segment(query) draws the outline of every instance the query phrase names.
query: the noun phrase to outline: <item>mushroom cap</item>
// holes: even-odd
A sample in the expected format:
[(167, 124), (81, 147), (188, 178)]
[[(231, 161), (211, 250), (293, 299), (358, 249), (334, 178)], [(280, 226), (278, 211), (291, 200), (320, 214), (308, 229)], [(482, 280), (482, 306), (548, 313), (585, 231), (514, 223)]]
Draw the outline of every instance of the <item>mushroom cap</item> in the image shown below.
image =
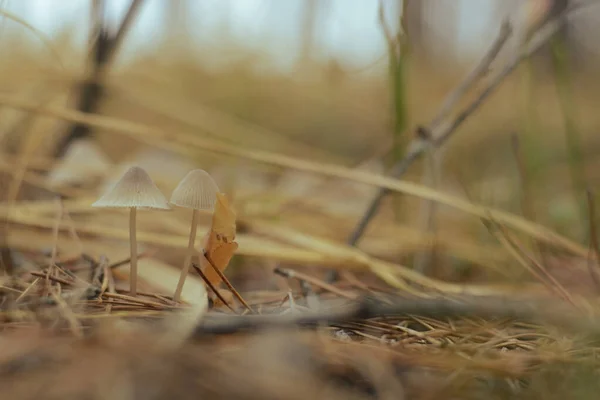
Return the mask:
[(152, 178), (157, 187), (164, 193), (171, 193), (181, 178), (191, 170), (197, 168), (197, 165), (179, 154), (165, 148), (144, 147), (139, 150), (134, 152), (121, 162), (111, 171), (107, 174), (107, 178), (102, 185), (102, 192), (106, 191), (111, 188), (126, 170), (132, 166), (137, 166), (143, 168)]
[(200, 210), (212, 210), (216, 202), (216, 195), (219, 189), (212, 177), (205, 171), (201, 169), (196, 169), (189, 172), (179, 183), (172, 193), (170, 202), (176, 206)]
[(145, 170), (137, 166), (133, 166), (127, 170), (121, 178), (117, 181), (113, 187), (106, 192), (96, 202), (92, 204), (92, 207), (121, 208), (134, 208), (160, 210), (169, 210), (171, 209), (165, 197), (157, 187)]

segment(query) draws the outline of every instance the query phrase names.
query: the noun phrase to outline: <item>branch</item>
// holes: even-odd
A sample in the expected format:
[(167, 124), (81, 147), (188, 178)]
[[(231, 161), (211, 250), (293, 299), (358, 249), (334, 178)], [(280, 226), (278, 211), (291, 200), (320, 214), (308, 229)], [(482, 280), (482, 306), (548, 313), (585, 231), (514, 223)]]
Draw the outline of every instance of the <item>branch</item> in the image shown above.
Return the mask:
[(479, 317), (488, 319), (505, 318), (537, 323), (545, 323), (567, 328), (579, 333), (600, 333), (600, 325), (597, 318), (587, 319), (581, 314), (574, 312), (572, 308), (564, 308), (564, 302), (549, 306), (548, 301), (528, 302), (522, 300), (478, 299), (463, 301), (444, 299), (414, 299), (398, 298), (385, 303), (372, 298), (365, 298), (360, 301), (352, 302), (325, 312), (313, 312), (300, 315), (280, 315), (208, 316), (196, 329), (193, 336), (196, 340), (208, 334), (230, 334), (248, 331), (295, 328), (299, 326), (314, 327), (324, 323), (335, 326), (354, 321), (385, 317), (391, 318), (406, 317), (413, 315), (434, 318)]
[(488, 73), (491, 65), (498, 55), (505, 44), (512, 34), (512, 27), (506, 19), (501, 26), (499, 34), (487, 52), (476, 67), (467, 75), (459, 86), (447, 96), (437, 114), (432, 120), (430, 124), (430, 129), (438, 127), (449, 114), (452, 109), (469, 90), (482, 78)]
[[(104, 2), (100, 0), (94, 0), (92, 4), (92, 20), (93, 26), (90, 36), (90, 43), (93, 57), (90, 74), (79, 88), (79, 94), (77, 110), (87, 113), (93, 113), (97, 108), (103, 93), (102, 84), (106, 71), (111, 64), (134, 18), (138, 13), (143, 0), (132, 0), (130, 5), (118, 29), (113, 36), (109, 33), (104, 20)], [(64, 154), (73, 141), (87, 137), (90, 131), (89, 125), (81, 123), (75, 123), (65, 137), (59, 142), (54, 153), (55, 157), (59, 158)]]
[[(430, 129), (436, 129), (450, 113), (455, 106), (461, 99), (478, 81), (486, 76), (489, 71), (491, 65), (498, 55), (513, 31), (510, 24), (506, 19), (501, 26), (499, 35), (477, 66), (469, 73), (458, 87), (448, 95), (438, 113), (430, 124)], [(436, 189), (441, 179), (442, 172), (443, 152), (430, 151), (426, 157), (427, 161), (423, 173), (423, 181), (429, 181), (429, 186)], [(433, 201), (429, 200), (424, 203), (422, 211), (422, 222), (424, 226), (424, 230), (429, 234), (435, 231), (436, 227), (435, 213), (437, 209), (437, 204)], [(425, 273), (429, 266), (432, 260), (432, 254), (435, 245), (432, 242), (429, 247), (416, 254), (414, 261), (414, 268), (417, 272)]]
[[(542, 29), (538, 33), (529, 44), (518, 56), (511, 59), (499, 73), (470, 105), (464, 108), (453, 121), (446, 125), (439, 125), (444, 113), (447, 113), (460, 98), (459, 94), (466, 91), (479, 76), (487, 69), (508, 38), (509, 33), (503, 24), (500, 34), (480, 64), (451, 95), (447, 99), (438, 116), (435, 117), (429, 127), (418, 127), (415, 137), (405, 158), (392, 167), (389, 175), (397, 179), (404, 174), (412, 163), (421, 157), (429, 147), (437, 148), (444, 144), (456, 131), (484, 102), (516, 68), (521, 62), (535, 53), (553, 37), (566, 23), (566, 16), (582, 9), (584, 5), (577, 5), (569, 8)], [(354, 230), (348, 238), (347, 243), (354, 246), (362, 236), (368, 225), (376, 213), (383, 199), (390, 191), (385, 188), (379, 190)], [(418, 132), (426, 133), (419, 136)], [(438, 122), (437, 126), (432, 123)], [(473, 82), (469, 82), (472, 78)]]
[(105, 68), (113, 62), (115, 55), (120, 48), (124, 39), (132, 24), (139, 12), (141, 6), (144, 0), (132, 0), (130, 6), (116, 32), (110, 41), (110, 47), (103, 66)]

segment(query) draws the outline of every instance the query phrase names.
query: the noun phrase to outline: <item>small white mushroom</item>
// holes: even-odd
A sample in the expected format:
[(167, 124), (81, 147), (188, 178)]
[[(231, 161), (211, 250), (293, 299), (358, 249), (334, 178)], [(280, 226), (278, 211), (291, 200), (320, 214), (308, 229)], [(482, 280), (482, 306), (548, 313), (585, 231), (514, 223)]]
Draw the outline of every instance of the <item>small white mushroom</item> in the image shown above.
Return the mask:
[(123, 176), (116, 182), (114, 186), (110, 189), (91, 206), (93, 207), (116, 208), (129, 208), (130, 212), (129, 226), (130, 234), (130, 251), (131, 255), (130, 290), (131, 294), (135, 296), (137, 292), (137, 249), (136, 226), (136, 209), (157, 210), (169, 210), (171, 209), (165, 197), (156, 186), (145, 170), (137, 166), (133, 166), (127, 170)]
[(173, 297), (175, 301), (179, 300), (189, 269), (194, 248), (197, 228), (198, 210), (204, 210), (209, 211), (213, 210), (216, 200), (216, 194), (219, 190), (218, 186), (208, 173), (200, 168), (189, 172), (180, 182), (173, 192), (170, 201), (174, 205), (181, 207), (192, 209), (191, 227), (187, 252), (179, 280)]

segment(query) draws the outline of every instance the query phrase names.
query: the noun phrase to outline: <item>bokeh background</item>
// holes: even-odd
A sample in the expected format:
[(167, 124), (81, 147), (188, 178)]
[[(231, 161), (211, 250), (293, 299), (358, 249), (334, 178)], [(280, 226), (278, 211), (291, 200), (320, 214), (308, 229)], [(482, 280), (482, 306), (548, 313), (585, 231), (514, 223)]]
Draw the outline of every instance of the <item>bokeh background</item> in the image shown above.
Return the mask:
[[(449, 93), (486, 52), (506, 19), (516, 32), (490, 68), (490, 73), (457, 106), (467, 105), (523, 44), (530, 6), (543, 8), (552, 2), (544, 0), (382, 0), (385, 25), (400, 36), (400, 65), (393, 71), (377, 0), (149, 0), (142, 1), (103, 79), (103, 92), (92, 111), (124, 121), (138, 122), (170, 134), (192, 135), (257, 150), (383, 174), (401, 157), (416, 125), (429, 123)], [(588, 241), (588, 223), (585, 191), (598, 185), (597, 163), (600, 93), (599, 54), (600, 7), (593, 6), (571, 18), (560, 34), (508, 77), (490, 99), (474, 113), (443, 148), (434, 184), (425, 178), (426, 163), (416, 162), (403, 178), (462, 198), (522, 214), (578, 242)], [(92, 128), (90, 138), (110, 162), (113, 177), (133, 162), (145, 166), (168, 193), (185, 171), (196, 166), (208, 170), (236, 205), (242, 219), (265, 219), (325, 238), (344, 241), (375, 194), (375, 187), (323, 177), (196, 149), (175, 148)], [(100, 4), (109, 31), (114, 32), (132, 3), (125, 1), (2, 0), (0, 11), (0, 93), (40, 106), (78, 109), (81, 85), (91, 69), (90, 33), (95, 17), (93, 4)], [(435, 210), (435, 225), (423, 220), (428, 206), (419, 199), (396, 195), (388, 197), (359, 245), (361, 249), (381, 257), (411, 265), (421, 251), (435, 247), (439, 257), (429, 274), (448, 279), (463, 279), (462, 269), (495, 264), (494, 277), (506, 259), (479, 220), (444, 206)], [(18, 164), (43, 181), (56, 163), (55, 149), (73, 128), (70, 122), (9, 107), (0, 107), (0, 142), (7, 161), (3, 168), (10, 176)], [(519, 161), (524, 161), (527, 177), (525, 185)], [(16, 160), (24, 154), (28, 157), (25, 165)]]

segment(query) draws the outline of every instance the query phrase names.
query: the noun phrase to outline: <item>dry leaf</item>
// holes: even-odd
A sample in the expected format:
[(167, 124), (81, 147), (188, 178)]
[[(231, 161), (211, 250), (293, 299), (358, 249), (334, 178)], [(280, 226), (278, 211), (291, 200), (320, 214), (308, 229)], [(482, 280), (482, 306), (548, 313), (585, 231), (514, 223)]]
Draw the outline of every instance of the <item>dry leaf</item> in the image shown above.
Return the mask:
[[(211, 261), (213, 265), (223, 272), (226, 268), (234, 253), (237, 249), (239, 245), (235, 242), (236, 228), (236, 215), (224, 194), (217, 193), (217, 200), (212, 220), (211, 228), (206, 237), (204, 250), (205, 250), (207, 259)], [(204, 271), (207, 278), (211, 283), (216, 284), (221, 281), (219, 275), (209, 266), (205, 266)]]

